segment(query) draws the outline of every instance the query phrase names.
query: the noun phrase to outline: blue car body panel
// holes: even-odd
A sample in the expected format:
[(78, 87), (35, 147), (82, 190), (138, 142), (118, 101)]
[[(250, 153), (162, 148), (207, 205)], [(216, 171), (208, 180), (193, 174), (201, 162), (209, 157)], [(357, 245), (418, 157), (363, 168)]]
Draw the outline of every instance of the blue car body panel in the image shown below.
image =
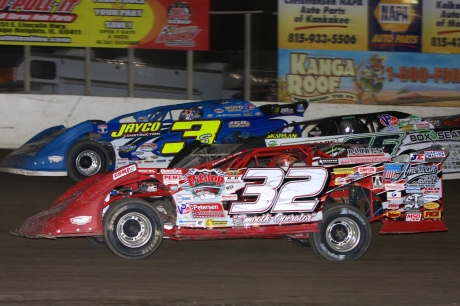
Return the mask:
[(34, 136), (19, 148), (4, 158), (0, 165), (0, 171), (28, 175), (35, 175), (54, 176), (67, 175), (68, 155), (70, 147), (76, 142), (85, 139), (90, 139), (96, 141), (108, 149), (113, 151), (114, 159), (109, 169), (114, 169), (130, 163), (136, 163), (141, 167), (166, 167), (172, 158), (185, 144), (198, 140), (209, 143), (233, 143), (250, 136), (262, 136), (289, 123), (303, 120), (303, 113), (309, 105), (305, 102), (282, 105), (272, 104), (258, 107), (247, 101), (235, 99), (223, 99), (184, 103), (180, 104), (160, 106), (149, 109), (121, 115), (106, 122), (101, 120), (88, 120), (68, 128), (61, 125), (48, 128)]

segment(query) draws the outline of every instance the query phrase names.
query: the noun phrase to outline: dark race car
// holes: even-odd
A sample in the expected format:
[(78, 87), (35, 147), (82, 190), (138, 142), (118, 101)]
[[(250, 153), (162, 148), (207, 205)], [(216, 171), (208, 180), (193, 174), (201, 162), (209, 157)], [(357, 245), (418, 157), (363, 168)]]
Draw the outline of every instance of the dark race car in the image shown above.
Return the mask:
[(203, 143), (235, 143), (251, 136), (259, 136), (290, 123), (303, 120), (303, 114), (309, 104), (305, 102), (298, 102), (290, 104), (269, 104), (258, 107), (247, 101), (235, 99), (225, 99), (221, 100), (210, 100), (161, 106), (120, 116), (106, 122), (99, 120), (88, 120), (72, 127), (56, 126), (47, 129), (37, 134), (19, 148), (4, 158), (0, 165), (0, 171), (18, 174), (41, 176), (68, 176), (76, 182), (86, 177), (134, 163), (140, 168), (148, 167), (165, 168), (174, 156), (188, 143), (197, 140)]
[(195, 144), (190, 145), (177, 155), (178, 158), (173, 159), (170, 165), (181, 167), (185, 165), (190, 166), (204, 162), (203, 157), (209, 155), (213, 156), (229, 154), (246, 147), (279, 146), (308, 143), (332, 143), (359, 144), (381, 148), (393, 156), (409, 153), (436, 145), (441, 145), (449, 149), (450, 153), (445, 160), (443, 167), (444, 179), (460, 179), (460, 115), (422, 118), (402, 112), (392, 111), (380, 112), (352, 115), (330, 117), (321, 119), (303, 121), (290, 124), (277, 131), (273, 131), (262, 137), (252, 138), (245, 143), (235, 144), (231, 146), (209, 145), (203, 144), (199, 146)]
[(439, 146), (394, 158), (382, 149), (359, 145), (302, 145), (249, 149), (206, 162), (193, 168), (141, 169), (134, 163), (109, 173), (101, 173), (80, 182), (66, 192), (44, 211), (27, 219), (19, 229), (11, 231), (12, 235), (35, 238), (85, 237), (102, 242), (116, 255), (129, 259), (143, 258), (155, 252), (163, 239), (180, 240), (229, 239), (236, 238), (283, 238), (301, 245), (309, 244), (317, 256), (332, 261), (344, 261), (357, 259), (365, 253), (371, 242), (371, 222), (382, 221), (381, 234), (447, 231), (443, 216), (442, 162), (449, 152)]

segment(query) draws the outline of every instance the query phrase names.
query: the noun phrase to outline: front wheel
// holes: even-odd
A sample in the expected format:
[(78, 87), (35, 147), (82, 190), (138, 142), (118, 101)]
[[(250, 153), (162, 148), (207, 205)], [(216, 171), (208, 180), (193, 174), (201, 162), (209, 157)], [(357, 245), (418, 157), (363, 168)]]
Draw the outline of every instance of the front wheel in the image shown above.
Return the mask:
[(319, 224), (320, 232), (315, 232), (310, 235), (310, 244), (315, 254), (321, 258), (331, 261), (348, 261), (357, 259), (363, 255), (367, 250), (371, 241), (371, 228), (369, 222), (362, 212), (355, 208), (347, 205), (338, 204), (324, 207), (323, 214), (324, 223)]
[(86, 140), (77, 142), (71, 146), (69, 150), (67, 163), (68, 169), (68, 175), (73, 181), (78, 182), (87, 177), (95, 175), (95, 174), (108, 171), (110, 165), (108, 153), (100, 144), (90, 140)]
[(160, 245), (163, 237), (163, 224), (162, 219), (158, 212), (149, 202), (139, 199), (131, 199), (127, 198), (113, 203), (104, 215), (104, 241), (108, 248), (115, 254), (123, 258), (130, 259), (138, 259), (146, 257), (155, 252)]

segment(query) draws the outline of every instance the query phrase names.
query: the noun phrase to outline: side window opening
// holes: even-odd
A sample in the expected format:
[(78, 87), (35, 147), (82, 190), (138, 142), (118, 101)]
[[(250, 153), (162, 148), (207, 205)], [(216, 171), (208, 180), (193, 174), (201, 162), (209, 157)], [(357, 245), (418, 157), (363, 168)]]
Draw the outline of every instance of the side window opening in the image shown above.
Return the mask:
[(33, 60), (30, 63), (30, 74), (31, 78), (43, 79), (52, 80), (56, 78), (56, 63), (51, 61)]

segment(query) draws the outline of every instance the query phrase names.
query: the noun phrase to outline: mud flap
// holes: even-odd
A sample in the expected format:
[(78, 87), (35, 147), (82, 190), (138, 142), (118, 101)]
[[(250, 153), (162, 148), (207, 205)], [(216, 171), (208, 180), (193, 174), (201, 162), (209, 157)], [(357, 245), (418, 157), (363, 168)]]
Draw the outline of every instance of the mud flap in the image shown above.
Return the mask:
[(398, 234), (411, 233), (432, 232), (449, 231), (445, 224), (442, 220), (433, 221), (429, 220), (425, 220), (423, 221), (413, 222), (383, 221), (383, 225), (380, 231), (380, 234)]

